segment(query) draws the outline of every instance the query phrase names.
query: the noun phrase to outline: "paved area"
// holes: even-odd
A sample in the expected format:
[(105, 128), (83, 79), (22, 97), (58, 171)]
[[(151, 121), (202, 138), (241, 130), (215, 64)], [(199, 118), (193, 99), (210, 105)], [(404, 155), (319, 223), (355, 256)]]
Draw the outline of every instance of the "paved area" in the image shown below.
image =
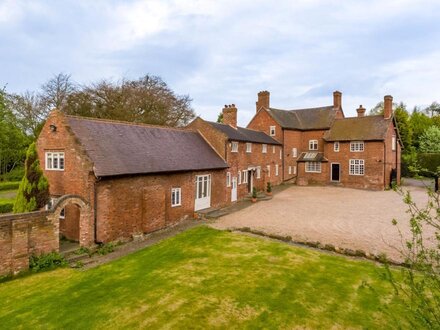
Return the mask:
[[(395, 249), (401, 247), (402, 243), (396, 227), (391, 224), (393, 217), (399, 221), (399, 227), (405, 235), (409, 235), (408, 222), (409, 216), (406, 212), (407, 207), (402, 200), (402, 196), (393, 191), (371, 191), (334, 187), (319, 187), (313, 186), (305, 187), (291, 186), (275, 195), (271, 201), (262, 201), (246, 208), (222, 217), (215, 221), (212, 226), (219, 229), (228, 229), (247, 227), (271, 234), (290, 236), (297, 242), (313, 241), (348, 249), (360, 249), (366, 252), (375, 254), (386, 253), (389, 258), (396, 261), (401, 260), (400, 253)], [(414, 200), (420, 205), (426, 204), (426, 193), (423, 187), (411, 185), (403, 188), (411, 191)]]

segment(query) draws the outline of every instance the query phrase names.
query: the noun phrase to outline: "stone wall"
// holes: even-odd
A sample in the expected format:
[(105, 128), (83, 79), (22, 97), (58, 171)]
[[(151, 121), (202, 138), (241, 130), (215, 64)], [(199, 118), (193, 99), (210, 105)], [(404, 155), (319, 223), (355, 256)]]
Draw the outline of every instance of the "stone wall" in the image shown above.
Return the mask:
[(0, 275), (16, 274), (29, 268), (29, 257), (33, 254), (47, 253), (59, 250), (59, 233), (58, 220), (54, 217), (52, 212), (46, 211), (35, 212), (0, 216)]

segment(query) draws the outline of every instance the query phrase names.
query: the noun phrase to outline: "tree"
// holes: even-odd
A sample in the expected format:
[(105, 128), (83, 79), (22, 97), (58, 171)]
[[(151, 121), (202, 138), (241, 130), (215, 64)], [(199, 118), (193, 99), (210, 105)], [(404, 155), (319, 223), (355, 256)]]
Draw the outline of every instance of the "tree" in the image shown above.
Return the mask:
[(401, 139), (403, 143), (405, 152), (409, 152), (411, 148), (412, 142), (412, 128), (410, 125), (410, 117), (405, 104), (401, 102), (402, 103), (398, 104), (394, 112), (394, 115), (398, 126)]
[(440, 104), (436, 102), (433, 102), (431, 105), (424, 109), (424, 112), (432, 117), (440, 115)]
[(435, 126), (430, 126), (421, 136), (419, 142), (419, 149), (421, 152), (428, 153), (440, 153), (440, 128)]
[(384, 102), (382, 101), (378, 103), (377, 103), (375, 107), (371, 109), (370, 110), (368, 113), (369, 116), (378, 115), (383, 115), (384, 111)]
[(12, 212), (16, 213), (31, 212), (42, 208), (49, 202), (49, 184), (47, 179), (42, 172), (38, 158), (35, 142), (29, 146), (26, 154), (25, 169), (25, 174), (20, 184)]
[(187, 124), (195, 116), (191, 105), (191, 100), (188, 95), (176, 95), (160, 77), (147, 75), (136, 80), (129, 80), (125, 79), (116, 83), (106, 80), (85, 87), (69, 95), (66, 103), (62, 110), (67, 114), (109, 119), (121, 120), (142, 123), (170, 126), (182, 126)]
[(223, 112), (220, 112), (217, 118), (217, 123), (223, 123)]
[(59, 73), (42, 85), (41, 89), (42, 91), (41, 95), (42, 101), (47, 110), (58, 109), (60, 110), (66, 105), (68, 96), (76, 91), (77, 87), (75, 83), (71, 81), (71, 75), (62, 73)]
[(420, 144), (419, 140), (423, 133), (431, 126), (432, 126), (432, 119), (427, 116), (416, 108), (415, 108), (411, 115), (410, 121), (410, 125), (413, 133), (413, 136), (412, 143), (415, 148), (418, 149)]

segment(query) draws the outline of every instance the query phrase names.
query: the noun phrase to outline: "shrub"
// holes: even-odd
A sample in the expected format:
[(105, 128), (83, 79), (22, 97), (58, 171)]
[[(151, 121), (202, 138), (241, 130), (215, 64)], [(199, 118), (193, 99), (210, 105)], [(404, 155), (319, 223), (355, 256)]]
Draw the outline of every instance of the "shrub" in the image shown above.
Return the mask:
[(1, 180), (6, 181), (16, 181), (20, 182), (22, 179), (24, 175), (24, 167), (23, 166), (15, 167), (15, 168), (9, 172), (5, 173), (1, 176)]
[(26, 155), (25, 168), (25, 174), (20, 184), (18, 193), (15, 202), (13, 210), (14, 213), (19, 213), (35, 211), (45, 206), (49, 199), (49, 184), (40, 167), (35, 143), (32, 143), (29, 147)]
[(105, 255), (114, 251), (115, 249), (115, 244), (111, 243), (108, 243), (100, 245), (96, 251), (97, 254), (101, 255)]
[(20, 182), (0, 182), (0, 191), (11, 190), (17, 190), (19, 187)]
[(50, 252), (52, 253), (36, 255), (31, 255), (29, 262), (29, 267), (32, 272), (36, 272), (67, 266), (68, 264), (62, 255), (57, 252)]
[(253, 187), (252, 192), (252, 198), (257, 198), (257, 191), (256, 187)]
[(0, 201), (0, 214), (4, 213), (8, 213), (12, 212), (13, 208), (13, 202), (11, 201)]
[(268, 193), (272, 192), (272, 187), (270, 182), (267, 182), (267, 186), (266, 190)]

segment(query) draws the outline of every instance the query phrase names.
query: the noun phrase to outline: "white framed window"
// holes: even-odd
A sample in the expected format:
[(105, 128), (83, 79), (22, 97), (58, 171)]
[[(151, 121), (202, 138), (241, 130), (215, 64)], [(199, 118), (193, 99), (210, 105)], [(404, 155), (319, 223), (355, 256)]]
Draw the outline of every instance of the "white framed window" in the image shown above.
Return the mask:
[(181, 188), (172, 188), (171, 191), (171, 206), (174, 207), (181, 206)]
[(293, 175), (296, 175), (297, 173), (297, 166), (295, 166), (297, 165), (293, 166)]
[(295, 158), (297, 157), (297, 148), (292, 148), (292, 157)]
[(59, 218), (60, 219), (62, 220), (65, 219), (65, 209), (63, 208), (60, 213)]
[(349, 174), (352, 175), (364, 175), (365, 171), (365, 163), (363, 159), (350, 159), (349, 164)]
[(45, 158), (46, 162), (45, 167), (46, 170), (53, 170), (64, 171), (64, 152), (46, 152), (45, 154)]
[(270, 165), (267, 165), (267, 176), (270, 177)]
[(280, 159), (282, 159), (282, 149), (280, 149), (279, 154)]
[(269, 132), (270, 134), (270, 136), (275, 136), (276, 133), (275, 126), (270, 126)]
[(272, 148), (272, 152), (275, 153), (276, 147), (274, 145)]
[(364, 150), (364, 142), (362, 141), (354, 141), (350, 142), (350, 151), (353, 152), (363, 152)]
[(392, 136), (392, 151), (396, 151), (397, 145), (397, 143), (396, 136)]
[(305, 172), (314, 173), (321, 173), (321, 163), (319, 162), (306, 162), (305, 167)]
[(226, 186), (229, 187), (231, 186), (231, 174), (232, 173), (228, 172), (226, 174)]
[(267, 144), (262, 144), (262, 153), (267, 153)]
[(277, 163), (275, 166), (275, 176), (278, 176), (279, 174), (279, 166)]
[(292, 173), (292, 166), (289, 166), (288, 169), (288, 174), (291, 175)]
[(238, 149), (239, 143), (235, 141), (232, 141), (231, 144), (231, 152), (235, 152), (234, 153), (238, 152)]
[(252, 151), (252, 143), (248, 143), (250, 142), (246, 143), (246, 153), (251, 153)]
[(242, 171), (243, 173), (242, 183), (244, 183), (244, 184), (248, 183), (248, 170), (244, 170)]
[(335, 142), (334, 143), (334, 152), (339, 152), (340, 148), (339, 142), (337, 141)]
[(309, 150), (318, 150), (318, 140), (309, 140)]
[(242, 184), (241, 183), (241, 171), (238, 171), (237, 175), (238, 179), (238, 185)]
[(256, 169), (256, 178), (259, 179), (261, 178), (261, 168), (259, 165)]

